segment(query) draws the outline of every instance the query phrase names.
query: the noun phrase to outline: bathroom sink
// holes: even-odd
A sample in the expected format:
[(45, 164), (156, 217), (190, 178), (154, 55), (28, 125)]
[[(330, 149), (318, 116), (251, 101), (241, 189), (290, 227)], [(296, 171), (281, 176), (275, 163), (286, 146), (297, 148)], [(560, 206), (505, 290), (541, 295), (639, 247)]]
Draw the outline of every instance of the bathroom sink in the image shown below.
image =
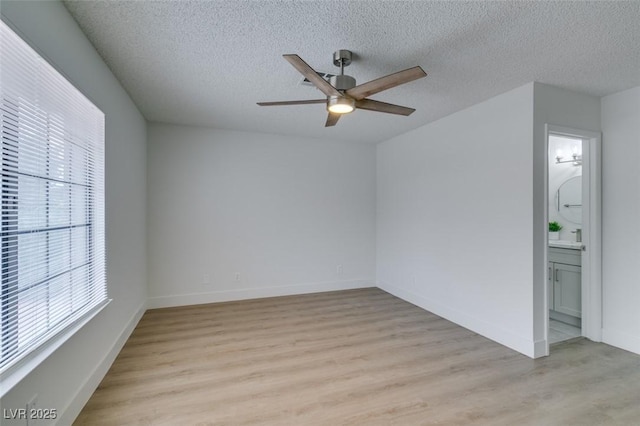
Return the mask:
[(579, 250), (582, 248), (582, 242), (578, 242), (565, 240), (549, 240), (549, 247), (564, 248)]

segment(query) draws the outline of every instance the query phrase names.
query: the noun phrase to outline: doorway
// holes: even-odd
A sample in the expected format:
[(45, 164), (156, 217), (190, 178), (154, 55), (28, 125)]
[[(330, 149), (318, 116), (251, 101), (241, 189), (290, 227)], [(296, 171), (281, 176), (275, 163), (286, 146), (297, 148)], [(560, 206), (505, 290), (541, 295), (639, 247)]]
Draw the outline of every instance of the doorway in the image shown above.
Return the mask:
[(582, 336), (595, 341), (601, 341), (602, 317), (601, 261), (601, 198), (600, 135), (592, 132), (547, 125), (546, 130), (547, 152), (547, 182), (546, 195), (548, 231), (545, 248), (545, 257), (547, 264), (545, 300), (547, 317), (546, 341), (548, 345)]

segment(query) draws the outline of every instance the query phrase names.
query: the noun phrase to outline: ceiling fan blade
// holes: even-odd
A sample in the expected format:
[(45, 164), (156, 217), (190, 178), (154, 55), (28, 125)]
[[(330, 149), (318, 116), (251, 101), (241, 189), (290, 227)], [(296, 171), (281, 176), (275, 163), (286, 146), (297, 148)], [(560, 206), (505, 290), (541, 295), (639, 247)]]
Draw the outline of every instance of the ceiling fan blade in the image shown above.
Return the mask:
[(261, 106), (271, 106), (292, 105), (315, 104), (325, 103), (326, 105), (327, 99), (315, 99), (313, 100), (299, 100), (287, 101), (265, 102), (258, 102), (257, 104)]
[(282, 56), (289, 62), (305, 77), (327, 96), (341, 96), (341, 93), (325, 80), (317, 74), (318, 73), (296, 54), (286, 54)]
[(369, 99), (364, 99), (360, 100), (357, 100), (355, 104), (357, 109), (362, 109), (367, 110), (387, 113), (399, 115), (407, 116), (413, 113), (415, 109), (388, 103), (373, 100)]
[(426, 77), (426, 72), (419, 66), (414, 67), (398, 72), (364, 83), (346, 91), (346, 94), (357, 100), (361, 100), (374, 94), (420, 78)]
[(329, 112), (326, 123), (325, 122), (325, 127), (328, 127), (335, 126), (340, 118), (342, 114), (333, 113)]

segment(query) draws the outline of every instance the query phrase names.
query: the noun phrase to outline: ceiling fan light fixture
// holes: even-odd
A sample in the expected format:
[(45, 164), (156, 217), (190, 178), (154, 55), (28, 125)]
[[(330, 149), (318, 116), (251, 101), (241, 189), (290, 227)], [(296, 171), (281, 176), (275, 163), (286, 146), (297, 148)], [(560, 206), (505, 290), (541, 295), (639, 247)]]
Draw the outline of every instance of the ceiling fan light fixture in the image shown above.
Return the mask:
[(327, 110), (331, 113), (341, 114), (345, 114), (353, 112), (355, 108), (355, 101), (351, 98), (340, 96), (330, 96), (327, 103)]

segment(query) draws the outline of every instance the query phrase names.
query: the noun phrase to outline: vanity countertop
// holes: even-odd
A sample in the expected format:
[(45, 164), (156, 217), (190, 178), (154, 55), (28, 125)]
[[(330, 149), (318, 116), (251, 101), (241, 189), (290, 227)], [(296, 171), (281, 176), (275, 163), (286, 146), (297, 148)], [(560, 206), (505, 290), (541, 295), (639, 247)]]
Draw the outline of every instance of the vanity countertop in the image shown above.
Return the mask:
[(579, 242), (564, 240), (549, 240), (549, 247), (562, 248), (572, 249), (576, 250), (580, 250), (582, 247), (583, 242)]

